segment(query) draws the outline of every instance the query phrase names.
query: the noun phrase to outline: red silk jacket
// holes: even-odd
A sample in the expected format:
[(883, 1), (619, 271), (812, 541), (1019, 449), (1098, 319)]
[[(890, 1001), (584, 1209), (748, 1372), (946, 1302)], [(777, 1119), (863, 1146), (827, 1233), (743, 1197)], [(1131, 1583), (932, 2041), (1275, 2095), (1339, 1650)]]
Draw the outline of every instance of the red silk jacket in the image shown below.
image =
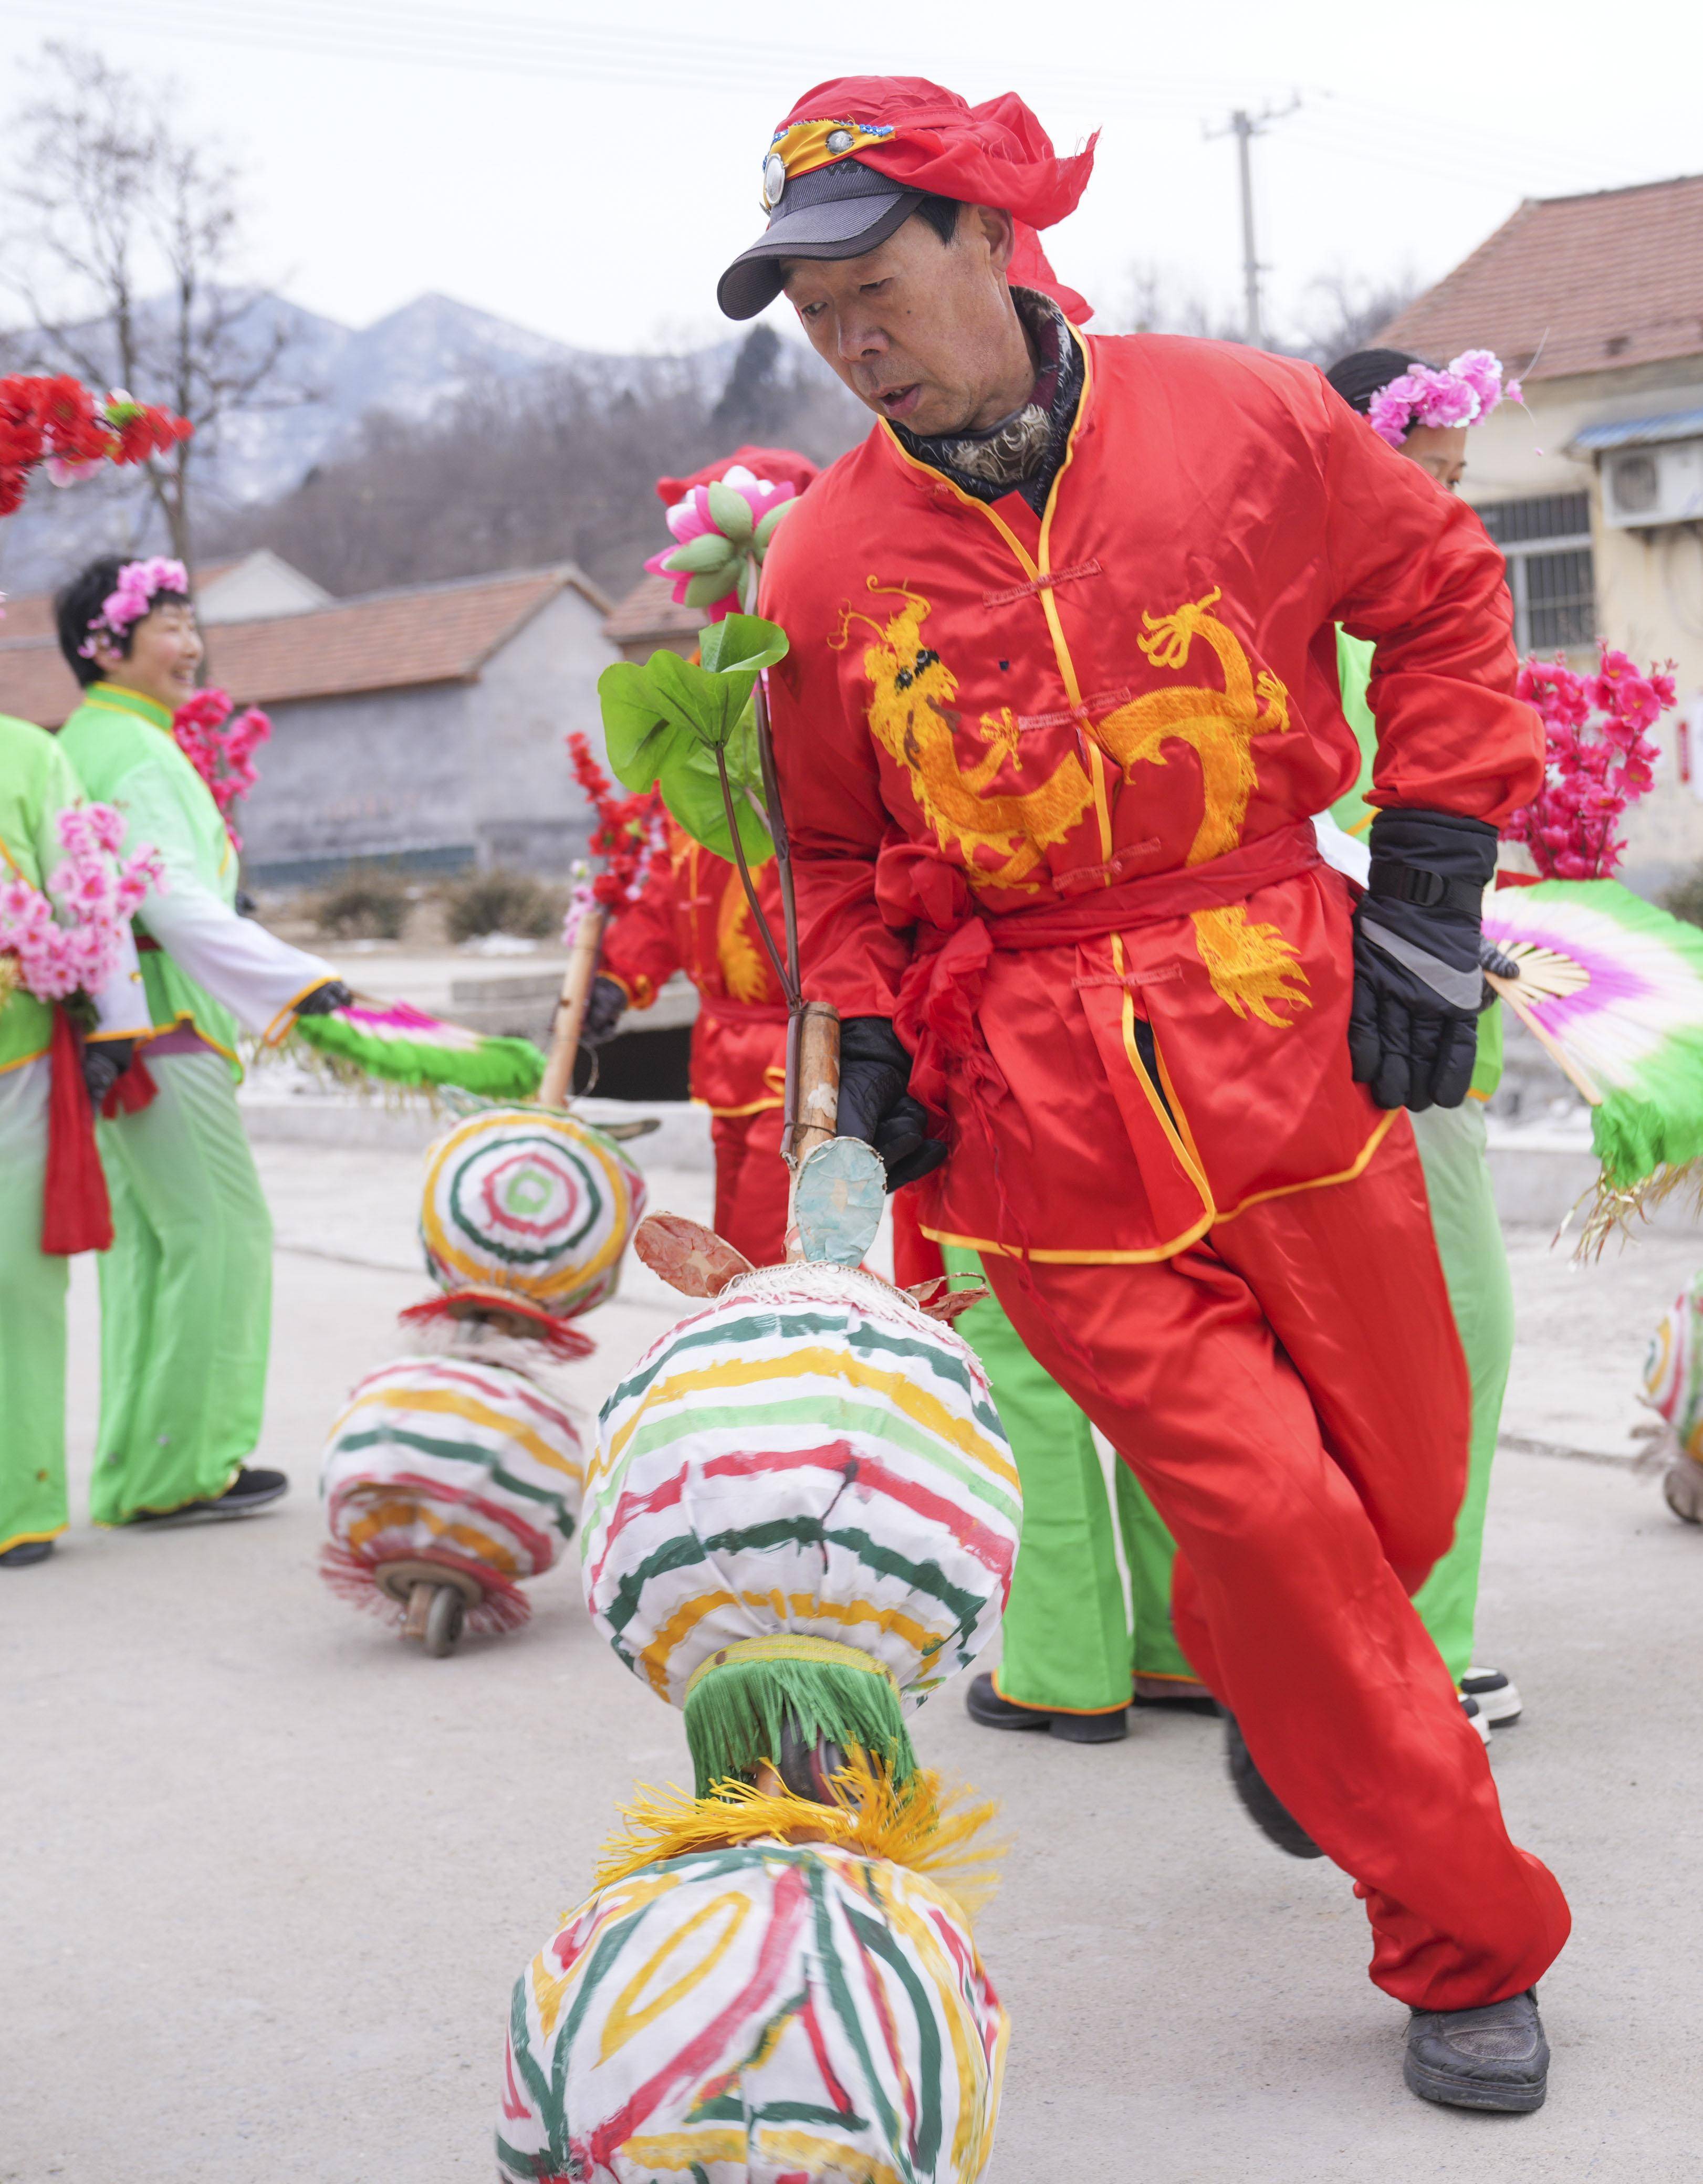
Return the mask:
[[(647, 1008), (669, 976), (683, 968), (701, 996), (692, 1040), (690, 1076), (692, 1095), (721, 1115), (745, 1115), (779, 1107), (784, 1104), (786, 1007), (734, 866), (701, 847), (673, 821), (668, 822), (667, 860), (650, 875), (639, 897), (612, 919), (605, 933), (600, 971), (620, 984), (634, 1008)], [(773, 858), (754, 873), (760, 902), (776, 934), (782, 929), (777, 868)]]
[[(1391, 1122), (1351, 1080), (1346, 1042), (1351, 965), (1347, 883), (1317, 861), (1309, 821), (1357, 777), (1359, 750), (1337, 702), (1335, 624), (1377, 642), (1371, 701), (1381, 730), (1372, 802), (1435, 808), (1496, 822), (1535, 791), (1543, 763), (1538, 720), (1511, 696), (1516, 664), (1502, 562), (1475, 515), (1388, 448), (1310, 368), (1231, 346), (1164, 337), (1083, 338), (1088, 375), (1069, 447), (1041, 518), (1014, 493), (984, 505), (909, 455), (885, 425), (819, 479), (781, 531), (766, 563), (762, 611), (786, 627), (792, 647), (769, 679), (776, 754), (798, 873), (806, 991), (851, 1015), (891, 1016), (916, 1057), (913, 1087), (946, 1122), (953, 1157), (924, 1186), (923, 1227), (941, 1240), (1071, 1262), (1167, 1256), (1252, 1201), (1358, 1173)], [(1157, 1076), (1143, 1062), (1138, 1017), (1152, 1026)]]

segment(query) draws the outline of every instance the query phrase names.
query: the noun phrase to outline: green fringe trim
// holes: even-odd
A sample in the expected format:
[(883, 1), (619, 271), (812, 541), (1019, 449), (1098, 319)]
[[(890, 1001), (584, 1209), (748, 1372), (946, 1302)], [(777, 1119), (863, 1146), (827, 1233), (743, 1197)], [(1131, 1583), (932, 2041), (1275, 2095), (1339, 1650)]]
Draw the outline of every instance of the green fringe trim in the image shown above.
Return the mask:
[(337, 1064), (345, 1064), (364, 1074), (412, 1087), (449, 1085), (499, 1101), (531, 1099), (541, 1081), (545, 1058), (529, 1039), (486, 1035), (474, 1050), (441, 1049), (423, 1043), (371, 1038), (343, 1017), (333, 1014), (297, 1017), (291, 1037), (304, 1039)]
[(701, 1678), (684, 1702), (684, 1725), (700, 1798), (710, 1795), (716, 1782), (732, 1778), (751, 1780), (758, 1765), (779, 1752), (788, 1716), (806, 1741), (824, 1741), (868, 1753), (901, 1788), (917, 1773), (919, 1764), (902, 1714), (899, 1694), (887, 1677), (831, 1663), (788, 1660), (733, 1662)]

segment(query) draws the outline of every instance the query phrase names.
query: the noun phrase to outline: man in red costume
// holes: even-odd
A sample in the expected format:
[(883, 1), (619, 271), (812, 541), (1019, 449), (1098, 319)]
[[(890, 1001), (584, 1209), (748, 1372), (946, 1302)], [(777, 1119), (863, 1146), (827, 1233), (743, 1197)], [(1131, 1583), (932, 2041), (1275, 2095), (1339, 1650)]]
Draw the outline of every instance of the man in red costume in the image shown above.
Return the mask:
[[(1061, 159), (1014, 96), (976, 109), (920, 80), (882, 77), (817, 86), (778, 130), (763, 170), (768, 230), (722, 277), (723, 309), (747, 317), (784, 290), (813, 346), (882, 421), (813, 488), (768, 558), (762, 605), (791, 638), (770, 686), (776, 752), (799, 876), (806, 987), (844, 1018), (840, 1123), (882, 1151), (891, 1185), (919, 1182), (924, 1232), (978, 1250), (1023, 1340), (1130, 1460), (1180, 1545), (1173, 1613), (1183, 1650), (1229, 1713), (1232, 1778), (1256, 1820), (1296, 1855), (1326, 1854), (1354, 1877), (1373, 1925), (1372, 1979), (1410, 2006), (1404, 2075), (1428, 2099), (1519, 2111), (1542, 2103), (1549, 2059), (1533, 1987), (1565, 1942), (1569, 1916), (1554, 1877), (1508, 1839), (1484, 1752), (1408, 1596), (1448, 1545), (1467, 1456), (1467, 1388), (1404, 1106), (1458, 1103), (1468, 1085), (1480, 1003), (1479, 907), (1502, 816), (1533, 793), (1543, 762), (1538, 721), (1511, 697), (1515, 663), (1501, 564), (1473, 514), (1379, 442), (1309, 366), (1200, 340), (1082, 337), (1082, 301), (1055, 282), (1035, 233), (1073, 209), (1093, 153)], [(1379, 726), (1370, 890), (1360, 902), (1318, 857), (1309, 820), (1356, 776), (1356, 746), (1337, 701), (1335, 623), (1377, 643), (1371, 699)]]
[[(613, 1035), (626, 1009), (647, 1009), (668, 977), (683, 969), (699, 993), (701, 1004), (691, 1043), (691, 1096), (710, 1108), (716, 1178), (714, 1228), (757, 1266), (784, 1260), (790, 1175), (781, 1153), (788, 1009), (753, 918), (737, 868), (703, 848), (670, 820), (666, 863), (652, 872), (637, 900), (617, 913), (605, 933), (600, 972), (589, 1004), (584, 1037), (595, 1045)], [(817, 466), (794, 451), (744, 447), (686, 478), (662, 477), (656, 488), (666, 508), (740, 465), (757, 477), (804, 491), (817, 475)], [(783, 928), (777, 866), (772, 858), (754, 873), (760, 905), (773, 933)]]

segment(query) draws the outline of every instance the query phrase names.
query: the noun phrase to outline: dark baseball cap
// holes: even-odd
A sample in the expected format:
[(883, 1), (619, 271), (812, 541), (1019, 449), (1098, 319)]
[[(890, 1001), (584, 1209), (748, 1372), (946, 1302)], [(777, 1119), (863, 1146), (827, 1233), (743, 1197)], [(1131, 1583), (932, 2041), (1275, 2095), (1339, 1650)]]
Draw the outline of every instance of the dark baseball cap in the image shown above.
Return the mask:
[(891, 237), (923, 200), (924, 192), (905, 188), (855, 160), (843, 158), (796, 178), (788, 178), (779, 158), (772, 157), (765, 174), (766, 200), (771, 207), (769, 222), (760, 241), (737, 256), (721, 277), (716, 295), (720, 309), (729, 317), (740, 321), (757, 315), (779, 294), (784, 283), (781, 263), (784, 259), (834, 259), (860, 257)]

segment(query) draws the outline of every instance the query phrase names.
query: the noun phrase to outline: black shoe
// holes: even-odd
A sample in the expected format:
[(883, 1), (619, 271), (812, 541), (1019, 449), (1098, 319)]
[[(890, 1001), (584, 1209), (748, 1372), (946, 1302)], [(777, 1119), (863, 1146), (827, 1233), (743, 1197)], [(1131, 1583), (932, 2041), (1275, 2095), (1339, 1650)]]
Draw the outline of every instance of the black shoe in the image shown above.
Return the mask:
[(193, 1524), (233, 1519), (253, 1514), (281, 1499), (290, 1489), (287, 1476), (276, 1470), (243, 1468), (221, 1496), (193, 1501), (166, 1512), (142, 1512), (126, 1520), (127, 1528), (165, 1529)]
[(974, 1678), (965, 1697), (969, 1717), (982, 1726), (1018, 1731), (1048, 1731), (1064, 1741), (1092, 1744), (1120, 1740), (1127, 1735), (1126, 1712), (1121, 1708), (1103, 1713), (1061, 1713), (1014, 1704), (998, 1695), (991, 1674), (985, 1674)]
[(1232, 1785), (1245, 1808), (1267, 1837), (1287, 1853), (1298, 1858), (1318, 1858), (1324, 1853), (1271, 1791), (1255, 1766), (1235, 1719), (1226, 1715), (1226, 1757)]
[(53, 1552), (54, 1541), (51, 1538), (20, 1542), (0, 1553), (0, 1568), (23, 1568), (40, 1563), (48, 1558)]
[(1404, 2082), (1417, 2096), (1438, 2103), (1510, 2113), (1532, 2112), (1545, 2099), (1549, 2052), (1538, 2010), (1535, 1988), (1491, 2005), (1450, 2011), (1412, 2011), (1408, 2029), (1404, 2068)]

